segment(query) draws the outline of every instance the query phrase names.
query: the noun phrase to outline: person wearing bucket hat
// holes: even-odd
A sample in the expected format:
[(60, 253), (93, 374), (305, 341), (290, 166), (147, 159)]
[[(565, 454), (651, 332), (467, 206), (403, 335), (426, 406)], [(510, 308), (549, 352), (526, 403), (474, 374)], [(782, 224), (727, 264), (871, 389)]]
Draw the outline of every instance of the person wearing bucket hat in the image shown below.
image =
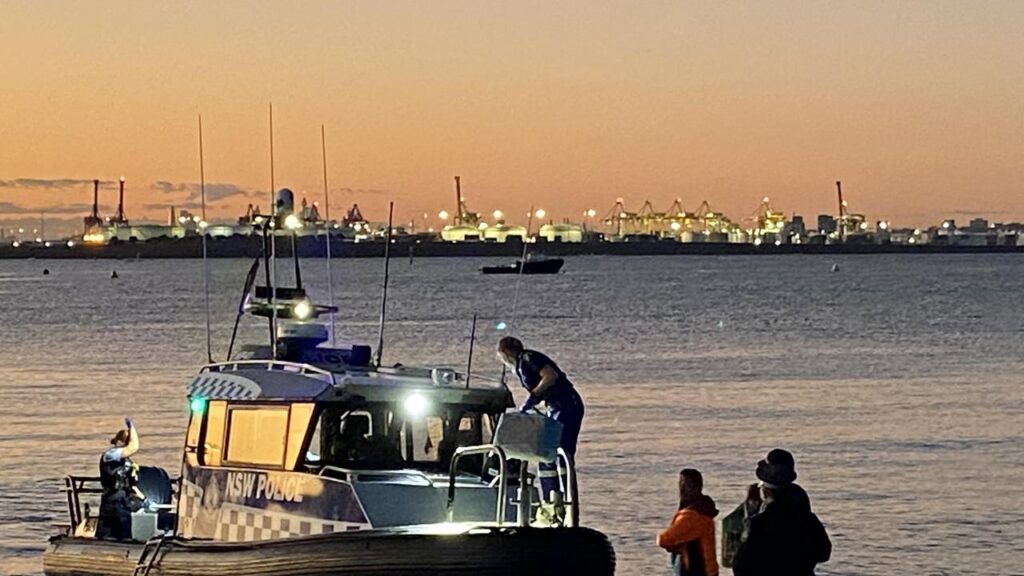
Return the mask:
[(831, 555), (831, 543), (822, 523), (812, 511), (807, 493), (795, 481), (797, 477), (794, 458), (790, 452), (778, 448), (769, 452), (766, 458), (758, 462), (755, 474), (759, 481), (762, 502), (761, 512), (749, 518), (749, 529), (746, 539), (739, 547), (732, 561), (734, 576), (767, 576), (771, 575), (814, 576), (816, 564), (828, 561)]
[(797, 475), (795, 468), (795, 461), (791, 453), (781, 448), (777, 448), (770, 451), (765, 459), (759, 461), (755, 473), (756, 477), (764, 483), (773, 486), (782, 486), (791, 484), (796, 481)]

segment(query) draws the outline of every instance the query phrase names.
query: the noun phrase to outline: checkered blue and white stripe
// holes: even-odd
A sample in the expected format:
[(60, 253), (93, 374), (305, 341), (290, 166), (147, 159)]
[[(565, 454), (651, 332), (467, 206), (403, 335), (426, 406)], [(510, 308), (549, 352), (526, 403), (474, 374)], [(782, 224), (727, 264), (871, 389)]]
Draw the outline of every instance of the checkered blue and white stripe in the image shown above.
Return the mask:
[(210, 399), (229, 399), (238, 400), (255, 399), (259, 397), (261, 392), (259, 385), (251, 380), (236, 375), (219, 373), (205, 373), (196, 377), (189, 386), (189, 396), (199, 396)]
[(325, 534), (370, 528), (369, 524), (358, 524), (326, 520), (289, 514), (277, 511), (262, 510), (241, 506), (225, 505), (221, 513), (216, 539), (231, 542), (243, 542), (267, 540), (310, 535)]

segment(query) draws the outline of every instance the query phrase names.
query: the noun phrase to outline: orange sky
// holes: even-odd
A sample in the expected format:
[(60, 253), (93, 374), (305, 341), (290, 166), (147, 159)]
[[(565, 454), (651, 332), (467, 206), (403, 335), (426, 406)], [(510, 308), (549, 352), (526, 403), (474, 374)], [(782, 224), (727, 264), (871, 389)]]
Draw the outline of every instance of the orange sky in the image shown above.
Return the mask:
[[(768, 195), (776, 209), (808, 216), (834, 211), (834, 180), (841, 179), (852, 210), (907, 225), (927, 225), (953, 215), (964, 221), (977, 213), (998, 221), (1024, 220), (1021, 185), (1024, 180), (1024, 2), (654, 2), (204, 2), (3, 2), (0, 14), (0, 221), (39, 217), (33, 212), (47, 206), (53, 219), (79, 219), (92, 194), (89, 184), (47, 185), (48, 180), (128, 179), (127, 216), (136, 220), (165, 218), (166, 206), (187, 202), (189, 184), (198, 182), (196, 114), (204, 115), (207, 180), (244, 191), (210, 205), (214, 219), (238, 215), (249, 201), (243, 192), (269, 189), (267, 103), (275, 106), (276, 183), (318, 197), (322, 194), (319, 126), (327, 125), (332, 204), (337, 211), (357, 201), (371, 218), (383, 219), (390, 198), (402, 220), (453, 206), (452, 175), (461, 174), (469, 207), (488, 215), (495, 208), (521, 215), (533, 203), (557, 218), (577, 218), (588, 207), (604, 214), (621, 195), (632, 208), (649, 199), (663, 210), (678, 196), (690, 210), (705, 200), (740, 221)], [(106, 193), (103, 212), (111, 213), (115, 193)]]

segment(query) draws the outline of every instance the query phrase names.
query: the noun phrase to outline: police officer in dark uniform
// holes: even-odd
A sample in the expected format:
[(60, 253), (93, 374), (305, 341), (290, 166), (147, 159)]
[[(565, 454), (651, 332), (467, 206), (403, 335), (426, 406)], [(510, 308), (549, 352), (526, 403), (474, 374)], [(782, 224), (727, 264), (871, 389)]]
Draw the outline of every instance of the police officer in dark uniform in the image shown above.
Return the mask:
[[(574, 462), (577, 444), (585, 411), (582, 399), (567, 376), (549, 357), (537, 351), (524, 349), (522, 342), (515, 337), (507, 336), (500, 339), (498, 346), (498, 356), (507, 367), (515, 371), (522, 385), (530, 395), (519, 411), (525, 412), (535, 408), (542, 401), (548, 407), (548, 416), (561, 423), (563, 427), (560, 445), (570, 460)], [(545, 499), (550, 499), (552, 492), (561, 494), (560, 483), (564, 486), (566, 478), (559, 479), (556, 463), (539, 463), (542, 494)]]
[(126, 539), (131, 537), (131, 513), (148, 504), (138, 485), (138, 468), (130, 458), (139, 450), (139, 439), (131, 418), (125, 418), (127, 428), (119, 431), (110, 441), (113, 447), (105, 451), (99, 463), (100, 479), (103, 490), (100, 507), (100, 514), (96, 534), (100, 538)]

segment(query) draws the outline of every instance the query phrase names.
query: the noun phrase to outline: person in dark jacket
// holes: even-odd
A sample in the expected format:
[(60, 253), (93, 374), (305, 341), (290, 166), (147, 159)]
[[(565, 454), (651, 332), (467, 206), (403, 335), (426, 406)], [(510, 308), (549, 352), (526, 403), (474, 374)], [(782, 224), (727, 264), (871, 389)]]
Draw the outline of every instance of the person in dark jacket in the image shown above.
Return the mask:
[(831, 555), (831, 543), (821, 522), (811, 509), (809, 498), (803, 488), (795, 483), (797, 476), (793, 457), (787, 450), (774, 449), (758, 464), (756, 475), (760, 482), (762, 507), (760, 512), (750, 518), (746, 540), (740, 546), (733, 560), (733, 572), (735, 576), (813, 576), (816, 564), (828, 561)]
[(657, 545), (670, 552), (674, 575), (679, 576), (718, 576), (719, 572), (715, 549), (716, 544), (714, 519), (717, 515), (718, 511), (713, 500), (703, 493), (703, 477), (697, 469), (683, 469), (680, 473), (679, 481), (680, 503), (669, 527), (657, 535)]
[[(500, 360), (514, 372), (529, 395), (519, 411), (526, 412), (536, 408), (542, 401), (548, 407), (548, 416), (562, 424), (562, 433), (560, 446), (574, 464), (577, 444), (585, 411), (582, 399), (567, 376), (552, 359), (540, 352), (526, 349), (520, 340), (510, 335), (499, 339), (497, 354)], [(567, 478), (560, 476), (555, 462), (539, 464), (539, 474), (543, 499), (549, 500), (554, 492), (560, 497), (562, 493), (561, 486), (566, 485)], [(579, 496), (574, 486), (573, 492)]]
[(101, 498), (99, 519), (97, 526), (96, 536), (100, 538), (126, 539), (131, 537), (131, 513), (149, 504), (138, 486), (138, 468), (130, 458), (139, 450), (139, 437), (131, 419), (125, 418), (126, 428), (118, 432), (109, 442), (114, 446), (104, 452), (99, 462), (100, 480), (103, 491)]

